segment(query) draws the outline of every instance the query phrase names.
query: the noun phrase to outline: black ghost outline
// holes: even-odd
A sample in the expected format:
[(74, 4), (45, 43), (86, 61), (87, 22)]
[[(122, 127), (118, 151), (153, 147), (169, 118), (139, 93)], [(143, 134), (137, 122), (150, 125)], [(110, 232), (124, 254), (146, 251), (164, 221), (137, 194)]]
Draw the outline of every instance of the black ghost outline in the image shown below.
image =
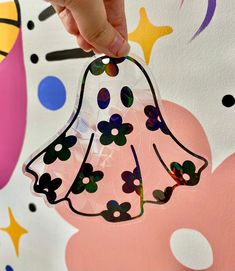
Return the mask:
[[(166, 129), (165, 136), (170, 136), (177, 145), (186, 152), (196, 158), (204, 162), (204, 163), (199, 169), (197, 173), (198, 178), (196, 183), (188, 185), (196, 185), (200, 181), (200, 177), (202, 172), (208, 165), (207, 159), (193, 152), (184, 146), (172, 133), (165, 122), (160, 109), (155, 92), (154, 87), (149, 76), (147, 72), (141, 64), (136, 60), (130, 56), (126, 56), (125, 59), (137, 65), (140, 70), (144, 75), (149, 85), (152, 95), (155, 107), (159, 110), (159, 117), (161, 121), (164, 125)], [(109, 58), (115, 65), (119, 64), (123, 62), (123, 58), (119, 59), (113, 59), (106, 56), (101, 56), (89, 64), (84, 73), (82, 81), (81, 88), (77, 110), (76, 111), (67, 127), (63, 129), (59, 136), (53, 140), (50, 144), (53, 144), (61, 135), (65, 136), (67, 131), (71, 128), (73, 124), (76, 120), (79, 115), (82, 105), (86, 80), (89, 72), (91, 72), (91, 66), (98, 60), (99, 64), (104, 59)], [(161, 196), (159, 197), (163, 196), (162, 201), (156, 198), (156, 201), (148, 200), (144, 201), (142, 192), (140, 198), (140, 214), (127, 220), (131, 220), (141, 216), (144, 212), (144, 203), (162, 204), (167, 202), (171, 198), (173, 191), (179, 184), (171, 187), (167, 187)], [(24, 173), (29, 176), (33, 175), (35, 178), (34, 185), (33, 187), (35, 192), (36, 185), (38, 182), (39, 176), (34, 170), (30, 169), (31, 164), (47, 150), (48, 146), (47, 146), (30, 160), (23, 168)], [(95, 214), (82, 213), (74, 208), (70, 199), (68, 196), (70, 194), (74, 181), (64, 198), (58, 200), (50, 203), (50, 204), (54, 205), (58, 203), (63, 201), (67, 201), (71, 210), (75, 213), (79, 215), (91, 217), (98, 216), (102, 216), (103, 211), (99, 213)], [(174, 177), (170, 174), (170, 170), (164, 162), (155, 144), (153, 142), (153, 149), (162, 165), (172, 178)], [(88, 158), (94, 137), (94, 133), (92, 133), (89, 142), (86, 153), (80, 167), (80, 170)], [(141, 177), (141, 170), (136, 152), (134, 146), (130, 144), (130, 146), (135, 163)], [(154, 197), (157, 193), (159, 196), (159, 190), (152, 191)], [(108, 219), (109, 222), (119, 222), (122, 220), (112, 220)], [(122, 203), (118, 206), (120, 206), (126, 203)], [(78, 174), (81, 173), (79, 169)], [(142, 185), (142, 178), (141, 180), (141, 187)], [(118, 67), (116, 67), (116, 68), (118, 72)]]

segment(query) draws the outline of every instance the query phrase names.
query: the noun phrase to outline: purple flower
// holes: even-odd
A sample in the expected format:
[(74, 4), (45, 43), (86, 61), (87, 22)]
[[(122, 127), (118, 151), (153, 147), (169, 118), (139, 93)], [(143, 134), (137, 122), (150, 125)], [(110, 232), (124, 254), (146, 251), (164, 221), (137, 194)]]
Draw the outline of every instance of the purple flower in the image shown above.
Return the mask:
[(157, 108), (151, 105), (147, 105), (144, 110), (145, 114), (148, 118), (148, 119), (146, 122), (146, 127), (151, 131), (155, 131), (159, 129), (164, 133), (168, 135), (169, 133), (169, 131), (164, 121), (161, 116), (159, 108)]
[(122, 187), (123, 192), (128, 193), (133, 193), (134, 191), (139, 195), (141, 195), (142, 189), (141, 178), (139, 169), (136, 167), (133, 172), (128, 171), (124, 171), (121, 176), (124, 182), (125, 182)]

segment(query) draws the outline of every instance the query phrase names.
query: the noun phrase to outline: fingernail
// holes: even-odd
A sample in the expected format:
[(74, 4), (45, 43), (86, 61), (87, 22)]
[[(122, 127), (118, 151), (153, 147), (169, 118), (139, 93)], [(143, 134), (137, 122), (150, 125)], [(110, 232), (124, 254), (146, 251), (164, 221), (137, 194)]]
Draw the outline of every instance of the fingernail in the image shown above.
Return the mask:
[(129, 53), (130, 49), (130, 45), (128, 43), (121, 35), (117, 35), (114, 40), (114, 41), (109, 48), (109, 51), (114, 55), (117, 57), (120, 57), (125, 56)]
[(84, 52), (88, 53), (92, 51), (92, 49), (88, 49), (88, 50), (83, 49)]

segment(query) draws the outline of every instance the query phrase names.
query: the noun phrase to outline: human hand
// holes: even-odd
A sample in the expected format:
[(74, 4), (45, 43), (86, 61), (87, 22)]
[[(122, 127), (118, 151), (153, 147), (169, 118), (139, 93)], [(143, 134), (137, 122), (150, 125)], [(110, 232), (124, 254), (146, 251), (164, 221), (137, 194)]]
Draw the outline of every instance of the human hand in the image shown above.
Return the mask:
[(77, 42), (78, 44), (83, 50), (88, 51), (92, 50), (97, 53), (103, 53), (112, 57), (121, 57), (126, 55), (129, 53), (130, 47), (127, 40), (128, 39), (124, 5), (124, 0), (48, 0), (52, 4), (68, 32), (76, 36)]

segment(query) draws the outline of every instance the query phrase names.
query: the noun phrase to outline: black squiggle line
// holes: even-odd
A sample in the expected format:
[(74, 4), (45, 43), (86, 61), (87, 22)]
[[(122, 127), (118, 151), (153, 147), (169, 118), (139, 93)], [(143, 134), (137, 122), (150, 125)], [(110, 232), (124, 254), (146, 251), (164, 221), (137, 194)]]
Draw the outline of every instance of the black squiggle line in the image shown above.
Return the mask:
[(84, 58), (91, 57), (95, 55), (92, 51), (90, 52), (86, 52), (81, 49), (81, 48), (73, 48), (75, 49), (70, 49), (66, 50), (56, 51), (48, 53), (47, 53), (45, 57), (47, 61), (57, 61), (71, 59)]
[(39, 21), (44, 21), (51, 17), (52, 16), (56, 13), (55, 8), (54, 10), (53, 6), (50, 6), (48, 7), (41, 12), (38, 17)]
[(20, 27), (21, 25), (21, 11), (20, 7), (19, 2), (18, 0), (15, 0), (16, 10), (17, 8), (18, 20), (18, 25), (16, 26)]
[[(94, 138), (94, 133), (92, 133), (88, 146), (87, 150), (82, 163), (76, 177), (74, 178), (76, 179), (80, 173), (82, 166), (85, 164), (91, 149)], [(65, 198), (67, 198), (72, 190), (72, 187), (75, 181), (74, 181), (71, 186), (66, 195)]]
[(131, 149), (136, 165), (138, 169), (138, 172), (140, 177), (140, 181), (142, 188), (141, 194), (140, 197), (140, 214), (135, 217), (131, 218), (134, 219), (142, 216), (144, 212), (144, 205), (143, 186), (143, 182), (142, 177), (141, 170), (137, 154), (133, 145), (131, 145)]
[(3, 51), (0, 50), (0, 55), (7, 56), (9, 54), (7, 52)]
[(19, 2), (18, 0), (14, 0), (15, 6), (16, 4), (17, 16), (18, 16), (17, 20), (15, 20), (4, 18), (0, 18), (0, 23), (3, 23), (15, 26), (19, 28), (20, 28), (21, 24), (21, 12)]
[(19, 27), (19, 22), (11, 19), (1, 18), (0, 19), (0, 23), (2, 23), (14, 26)]

